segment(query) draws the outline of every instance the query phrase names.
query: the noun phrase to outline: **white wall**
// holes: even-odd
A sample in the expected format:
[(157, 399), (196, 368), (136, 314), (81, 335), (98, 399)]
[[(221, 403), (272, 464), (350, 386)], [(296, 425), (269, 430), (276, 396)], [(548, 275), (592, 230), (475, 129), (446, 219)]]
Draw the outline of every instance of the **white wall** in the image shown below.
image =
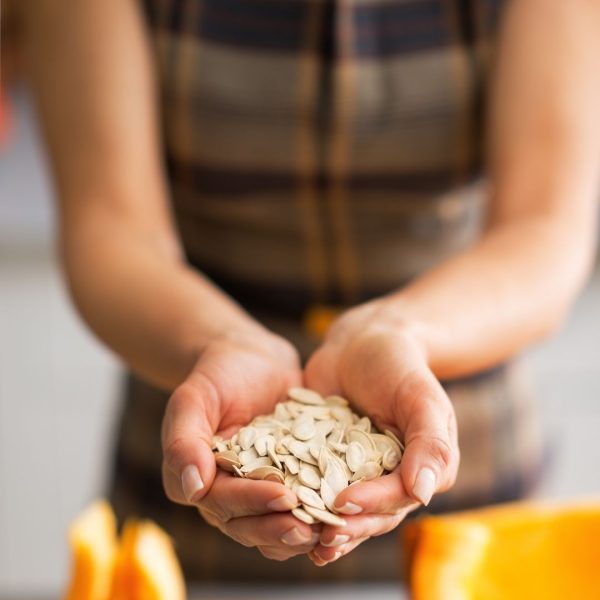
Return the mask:
[(21, 103), (15, 132), (18, 145), (10, 147), (10, 154), (0, 155), (0, 594), (56, 594), (68, 577), (68, 558), (65, 534), (68, 522), (101, 488), (108, 457), (106, 439), (113, 416), (119, 383), (116, 360), (91, 337), (74, 314), (66, 295), (50, 241), (52, 237), (51, 202), (27, 106)]

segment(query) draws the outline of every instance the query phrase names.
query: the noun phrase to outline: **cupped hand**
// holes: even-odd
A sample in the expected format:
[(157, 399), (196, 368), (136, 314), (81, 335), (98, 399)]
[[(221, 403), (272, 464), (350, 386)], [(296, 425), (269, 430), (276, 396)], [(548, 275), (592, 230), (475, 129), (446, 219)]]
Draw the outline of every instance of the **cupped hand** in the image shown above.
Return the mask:
[(295, 494), (280, 483), (234, 478), (229, 473), (217, 472), (212, 450), (212, 435), (217, 434), (227, 438), (258, 415), (272, 412), (274, 405), (285, 396), (288, 388), (301, 382), (302, 375), (297, 352), (288, 342), (266, 331), (254, 329), (221, 338), (207, 345), (189, 376), (175, 391), (168, 402), (162, 426), (163, 459), (163, 483), (168, 497), (176, 503), (196, 506), (205, 520), (233, 539), (247, 546), (256, 547), (267, 557), (280, 560), (309, 551), (318, 542), (320, 527), (307, 525), (294, 518), (289, 511), (298, 504)]
[(318, 566), (339, 558), (369, 537), (385, 533), (396, 527), (406, 514), (420, 505), (427, 505), (434, 493), (448, 490), (455, 482), (459, 461), (459, 453), (454, 410), (444, 390), (428, 366), (425, 351), (412, 327), (398, 319), (396, 311), (382, 299), (355, 308), (342, 315), (332, 326), (322, 345), (311, 357), (305, 369), (305, 385), (324, 394), (340, 394), (351, 400), (354, 410), (369, 416), (380, 431), (388, 429), (396, 433), (405, 444), (405, 451), (399, 466), (390, 474), (351, 486), (339, 494), (334, 504), (341, 514), (348, 515), (346, 527), (323, 526), (320, 543), (309, 555)]

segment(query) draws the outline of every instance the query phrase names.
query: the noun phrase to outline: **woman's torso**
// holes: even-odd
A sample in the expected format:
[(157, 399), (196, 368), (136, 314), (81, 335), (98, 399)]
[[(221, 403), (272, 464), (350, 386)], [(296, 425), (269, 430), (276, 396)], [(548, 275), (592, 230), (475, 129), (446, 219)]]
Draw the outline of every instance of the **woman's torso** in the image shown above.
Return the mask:
[[(475, 0), (146, 0), (144, 4), (153, 40), (160, 81), (163, 130), (174, 212), (189, 261), (261, 318), (309, 352), (314, 344), (302, 330), (302, 317), (314, 304), (345, 306), (385, 293), (474, 242), (480, 232), (485, 201), (481, 180), (482, 113), (491, 49), (501, 1)], [(188, 576), (204, 579), (395, 579), (399, 561), (394, 533), (370, 542), (324, 570), (315, 570), (305, 558), (277, 564), (231, 541), (203, 523), (195, 511), (168, 503), (160, 490), (160, 422), (167, 395), (131, 379), (121, 426), (111, 497), (121, 518), (132, 512), (157, 519), (175, 536)], [(456, 409), (464, 458), (456, 489), (438, 500), (438, 508), (449, 508), (515, 497), (522, 493), (538, 457), (528, 395), (516, 368), (507, 367), (447, 386)]]
[(166, 157), (171, 180), (173, 203), (182, 238), (190, 261), (226, 289), (249, 303), (299, 314), (312, 302), (350, 304), (393, 289), (452, 253), (472, 243), (480, 228), (482, 196), (468, 188), (481, 176), (482, 110), (488, 60), (499, 2), (477, 0), (145, 0), (159, 66)]

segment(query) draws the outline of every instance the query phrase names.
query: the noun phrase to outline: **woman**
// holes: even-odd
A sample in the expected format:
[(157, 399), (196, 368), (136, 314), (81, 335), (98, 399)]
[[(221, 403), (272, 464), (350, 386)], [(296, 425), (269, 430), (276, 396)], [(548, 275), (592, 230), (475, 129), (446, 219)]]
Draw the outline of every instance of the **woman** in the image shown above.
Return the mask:
[[(527, 492), (539, 466), (539, 446), (527, 396), (511, 361), (522, 349), (556, 329), (583, 283), (593, 258), (600, 141), (597, 59), (600, 54), (600, 5), (580, 0), (516, 0), (503, 8), (485, 0), (392, 0), (320, 2), (308, 0), (148, 0), (143, 13), (133, 0), (85, 0), (75, 3), (41, 0), (23, 5), (31, 69), (56, 179), (60, 212), (60, 245), (73, 300), (92, 330), (122, 357), (139, 379), (131, 379), (120, 437), (113, 500), (122, 516), (133, 511), (158, 518), (176, 537), (188, 574), (202, 578), (276, 578), (395, 577), (394, 537), (380, 535), (394, 530), (407, 514), (453, 486), (458, 470), (457, 420), (463, 465), (455, 489), (435, 500), (438, 509), (517, 497)], [(349, 524), (341, 529), (300, 524), (289, 513), (295, 494), (274, 483), (246, 481), (216, 473), (209, 440), (215, 431), (228, 433), (274, 406), (290, 385), (303, 383), (324, 393), (341, 392), (378, 425), (392, 427), (403, 436), (407, 450), (398, 471), (347, 489), (335, 500)], [(321, 307), (340, 313), (319, 344), (309, 337), (304, 326)], [(487, 106), (489, 187), (475, 185), (481, 181), (483, 106)], [(172, 502), (197, 507), (207, 526), (190, 508), (166, 507), (158, 492), (160, 461), (164, 488)], [(497, 58), (489, 104), (485, 97), (491, 54)], [(243, 546), (257, 547), (265, 557), (289, 562), (267, 562)], [(496, 45), (495, 31), (500, 12), (504, 23)], [(163, 454), (158, 441), (161, 418)]]

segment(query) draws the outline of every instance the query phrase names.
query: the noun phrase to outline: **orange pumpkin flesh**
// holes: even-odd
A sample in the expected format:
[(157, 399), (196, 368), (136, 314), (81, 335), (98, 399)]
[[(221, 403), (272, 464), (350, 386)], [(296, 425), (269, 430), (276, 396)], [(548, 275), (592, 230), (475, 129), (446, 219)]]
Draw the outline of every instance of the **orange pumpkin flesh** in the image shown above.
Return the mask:
[(117, 546), (117, 534), (115, 517), (109, 505), (105, 502), (100, 501), (92, 505), (77, 518), (69, 529), (69, 536), (73, 558), (73, 572), (70, 586), (66, 595), (66, 600), (106, 600), (109, 592)]
[(151, 522), (129, 522), (124, 527), (121, 546), (115, 568), (113, 587), (110, 600), (184, 600), (186, 596), (183, 576), (170, 539), (158, 526)]
[(546, 600), (573, 598), (579, 600), (600, 600), (600, 505), (561, 507), (542, 506), (531, 504), (510, 504), (499, 507), (439, 517), (427, 517), (415, 523), (409, 535), (412, 555), (410, 576), (412, 596), (415, 600), (529, 600), (539, 598)]
[(75, 521), (70, 529), (70, 540), (73, 557), (73, 574), (65, 600), (185, 600), (186, 596), (184, 580), (171, 540), (157, 525), (148, 521), (130, 521), (125, 525), (120, 542), (117, 538), (116, 520), (110, 506), (105, 502), (97, 502), (89, 508)]

